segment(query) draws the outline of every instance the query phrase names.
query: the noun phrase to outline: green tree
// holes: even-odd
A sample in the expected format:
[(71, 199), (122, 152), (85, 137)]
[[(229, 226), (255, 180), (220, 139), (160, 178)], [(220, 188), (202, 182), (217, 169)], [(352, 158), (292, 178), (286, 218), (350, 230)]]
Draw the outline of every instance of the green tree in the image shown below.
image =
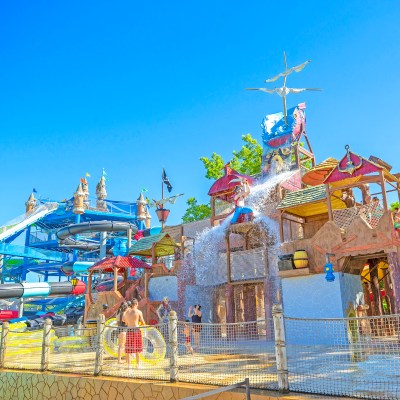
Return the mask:
[(399, 208), (400, 210), (400, 203), (397, 201), (393, 202), (390, 205), (391, 212), (392, 210), (393, 212), (395, 208)]
[(182, 218), (182, 220), (184, 223), (202, 220), (211, 216), (211, 208), (209, 204), (198, 204), (196, 199), (193, 197), (187, 200), (187, 205), (189, 206), (186, 211)]
[[(239, 151), (235, 150), (233, 152), (233, 156), (230, 162), (231, 168), (245, 175), (255, 175), (261, 173), (262, 153), (262, 147), (250, 134), (242, 135), (242, 137), (244, 143), (242, 147)], [(211, 179), (217, 179), (223, 176), (223, 168), (226, 163), (220, 155), (214, 152), (210, 158), (204, 157), (200, 158), (206, 170), (206, 178)]]
[(218, 179), (223, 176), (223, 169), (225, 164), (226, 164), (221, 156), (214, 152), (210, 158), (205, 157), (201, 157), (200, 159), (203, 163), (206, 170), (206, 178), (211, 179)]

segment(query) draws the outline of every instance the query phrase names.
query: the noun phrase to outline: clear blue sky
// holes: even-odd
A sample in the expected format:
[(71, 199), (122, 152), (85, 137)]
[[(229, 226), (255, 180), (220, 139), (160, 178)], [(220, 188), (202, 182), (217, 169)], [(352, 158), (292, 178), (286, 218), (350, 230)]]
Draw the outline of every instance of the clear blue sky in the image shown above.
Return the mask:
[(289, 65), (296, 65), (308, 59), (314, 60), (302, 73), (290, 76), (289, 87), (320, 87), (324, 91), (294, 95), (288, 98), (289, 107), (306, 100), (308, 133), (319, 162), (329, 156), (342, 157), (346, 143), (356, 152), (365, 156), (377, 155), (393, 165), (395, 172), (400, 171), (398, 112), (400, 49), (400, 1), (257, 1), (247, 2), (183, 1), (97, 1), (47, 1), (0, 2), (0, 130), (1, 170), (0, 222), (6, 221), (24, 212), (24, 203), (34, 186), (42, 196), (60, 199), (71, 196), (85, 172), (91, 173), (90, 187), (92, 195), (103, 166), (109, 177), (108, 190), (110, 199), (134, 201), (143, 187), (149, 188), (148, 197), (160, 198), (160, 174), (164, 165), (176, 193), (186, 193), (172, 208), (169, 223), (179, 223), (188, 197), (195, 196), (201, 202), (208, 201), (207, 192), (212, 183), (204, 178), (204, 169), (198, 158), (216, 151), (228, 159), (232, 150), (241, 147), (241, 134), (249, 133), (261, 140), (260, 123), (264, 115), (281, 111), (280, 97), (256, 92), (247, 92), (243, 88), (263, 86), (264, 79), (282, 70), (282, 52), (287, 51)]

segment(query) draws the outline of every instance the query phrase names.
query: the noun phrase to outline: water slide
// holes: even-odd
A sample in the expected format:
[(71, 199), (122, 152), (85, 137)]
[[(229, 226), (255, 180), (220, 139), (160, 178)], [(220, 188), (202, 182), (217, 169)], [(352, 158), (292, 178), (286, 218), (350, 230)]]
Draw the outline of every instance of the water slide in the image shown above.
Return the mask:
[(78, 279), (76, 285), (73, 285), (70, 281), (62, 282), (48, 282), (26, 283), (28, 282), (20, 283), (12, 283), (0, 285), (0, 299), (17, 298), (36, 297), (40, 296), (43, 297), (59, 295), (77, 295), (84, 294), (86, 290), (86, 284)]
[(6, 223), (0, 227), (0, 242), (3, 242), (10, 238), (19, 234), (27, 227), (33, 224), (46, 216), (51, 213), (58, 208), (58, 203), (53, 202), (49, 203), (43, 204), (37, 207), (32, 211), (24, 214)]
[(121, 222), (109, 221), (105, 220), (103, 221), (92, 221), (69, 225), (68, 227), (61, 228), (56, 232), (56, 236), (61, 242), (74, 235), (78, 235), (83, 233), (96, 232), (127, 232), (130, 228), (133, 235), (137, 233), (138, 229), (134, 223), (125, 222)]

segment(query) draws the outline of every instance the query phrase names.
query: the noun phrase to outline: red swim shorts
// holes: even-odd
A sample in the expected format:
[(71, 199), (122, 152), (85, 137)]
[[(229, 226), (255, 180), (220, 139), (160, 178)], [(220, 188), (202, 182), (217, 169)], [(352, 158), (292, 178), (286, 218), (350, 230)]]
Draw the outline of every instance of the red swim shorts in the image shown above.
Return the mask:
[(133, 330), (128, 330), (126, 334), (125, 353), (131, 354), (134, 353), (139, 353), (143, 351), (142, 335), (141, 334), (140, 329), (135, 329)]

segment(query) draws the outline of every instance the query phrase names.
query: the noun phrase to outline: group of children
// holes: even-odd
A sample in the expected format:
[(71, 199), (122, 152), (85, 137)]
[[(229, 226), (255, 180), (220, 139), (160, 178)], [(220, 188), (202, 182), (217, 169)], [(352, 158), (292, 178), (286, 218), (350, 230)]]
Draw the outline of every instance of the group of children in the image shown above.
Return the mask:
[[(123, 349), (125, 349), (127, 367), (130, 368), (130, 360), (131, 354), (136, 354), (136, 367), (140, 369), (140, 354), (143, 350), (142, 335), (139, 326), (145, 324), (142, 312), (138, 308), (138, 300), (133, 298), (132, 302), (124, 302), (119, 309), (116, 317), (118, 326), (118, 363), (122, 365), (122, 357)], [(188, 354), (194, 354), (194, 350), (191, 343), (191, 337), (193, 334), (194, 343), (194, 347), (198, 348), (200, 344), (200, 333), (202, 329), (202, 319), (201, 304), (196, 305), (189, 307), (188, 316), (191, 320), (187, 319), (184, 325), (183, 331), (185, 338), (185, 346)]]

